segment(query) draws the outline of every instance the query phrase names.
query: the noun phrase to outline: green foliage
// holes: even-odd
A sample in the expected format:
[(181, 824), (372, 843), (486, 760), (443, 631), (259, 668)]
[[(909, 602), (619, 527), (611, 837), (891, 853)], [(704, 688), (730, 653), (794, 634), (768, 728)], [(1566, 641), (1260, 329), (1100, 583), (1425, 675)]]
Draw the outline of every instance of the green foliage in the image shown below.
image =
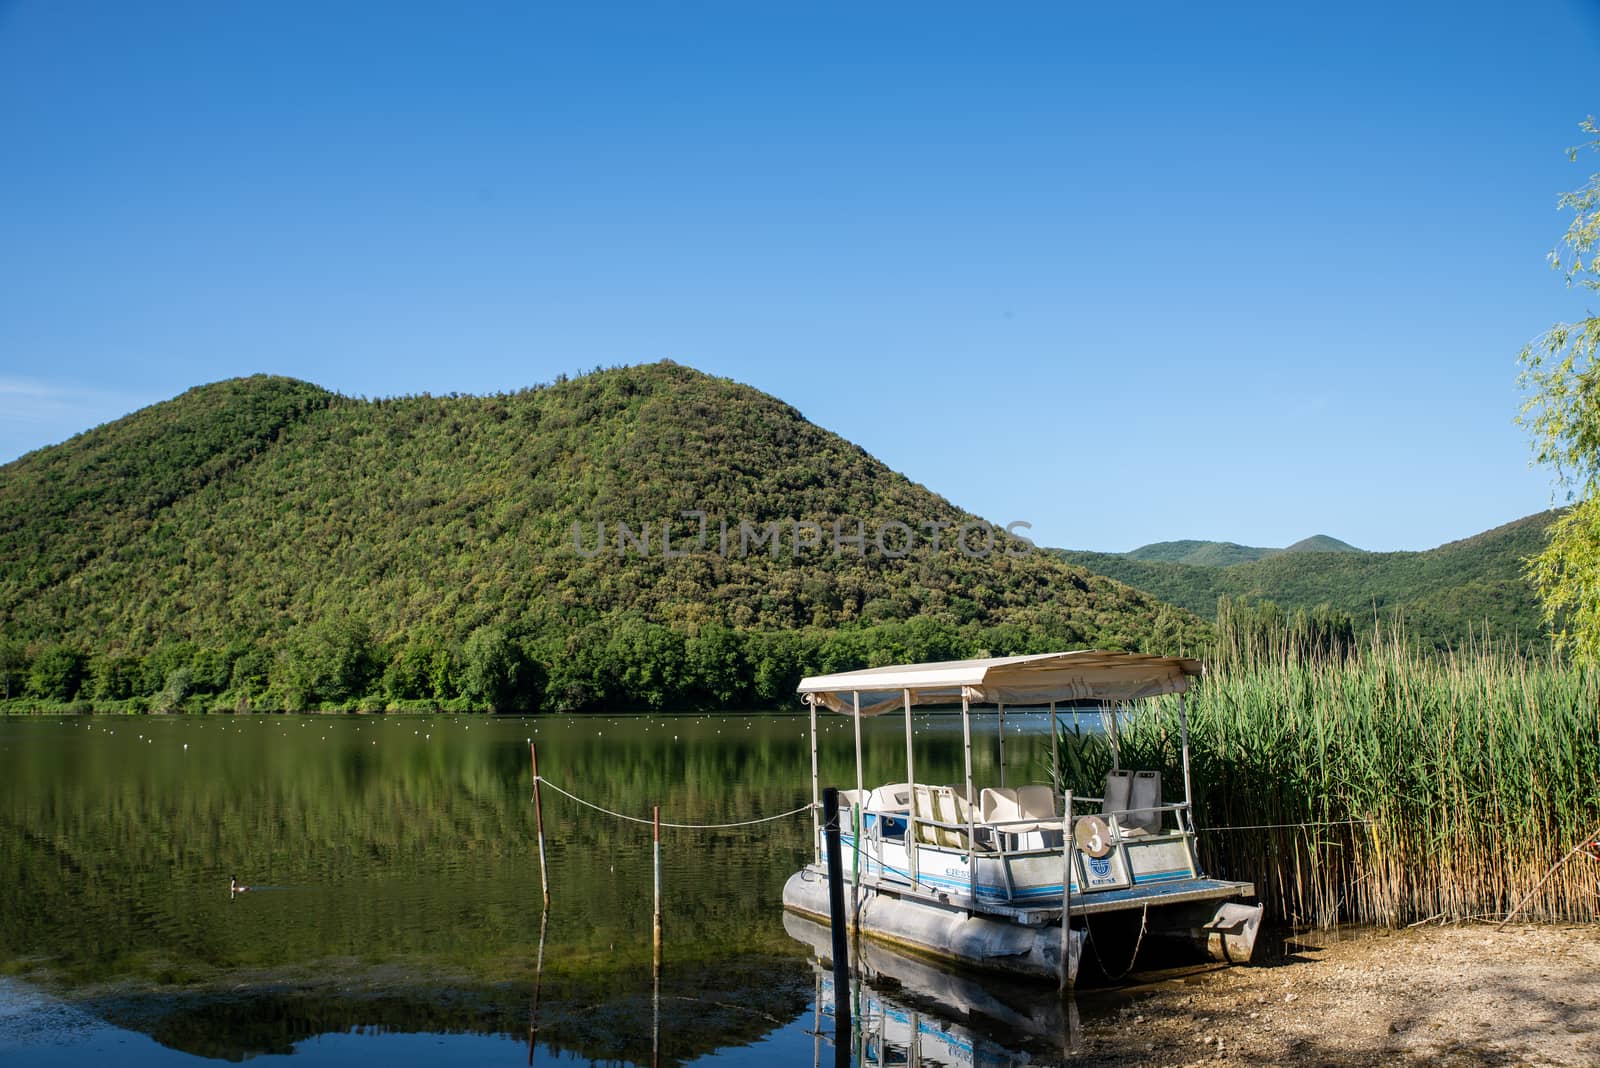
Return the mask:
[(1272, 601), (1290, 612), (1326, 606), (1370, 627), (1374, 623), (1401, 624), (1410, 637), (1426, 648), (1442, 651), (1488, 633), (1534, 650), (1543, 644), (1539, 607), (1532, 588), (1524, 575), (1525, 560), (1546, 546), (1547, 530), (1561, 513), (1547, 512), (1521, 519), (1467, 539), (1422, 552), (1284, 551), (1256, 561), (1221, 567), (1133, 559), (1119, 554), (1062, 552), (1067, 561), (1115, 579), (1202, 616), (1212, 617), (1220, 596), (1245, 601)]
[(463, 649), (462, 687), (464, 695), (496, 712), (515, 710), (530, 711), (536, 709), (536, 699), (532, 693), (532, 671), (522, 650), (507, 635), (503, 628), (496, 626), (485, 626), (477, 629), (468, 638)]
[[(179, 668), (188, 671), (183, 707), (331, 708), (411, 702), (486, 707), (501, 685), (467, 671), (466, 643), (486, 626), (527, 657), (514, 705), (573, 710), (618, 703), (648, 708), (740, 702), (790, 703), (799, 673), (826, 665), (855, 666), (958, 648), (998, 652), (1070, 647), (1154, 648), (1157, 601), (1041, 552), (970, 559), (954, 549), (950, 532), (936, 552), (924, 538), (906, 558), (831, 548), (834, 518), (846, 538), (881, 521), (958, 523), (973, 518), (767, 395), (669, 363), (604, 371), (515, 394), (351, 400), (293, 380), (260, 377), (207, 385), (0, 468), (0, 632), (33, 655), (58, 642), (93, 652), (96, 702), (155, 701)], [(738, 554), (739, 521), (782, 524), (781, 551)], [(1190, 614), (1164, 616), (1159, 641), (1198, 649), (1207, 629)], [(617, 523), (651, 524), (652, 556), (615, 553)], [(823, 549), (793, 552), (791, 520), (824, 523)], [(673, 551), (697, 550), (669, 561), (660, 555), (662, 523), (670, 519)], [(594, 547), (596, 523), (605, 523), (607, 551), (586, 556), (573, 546)], [(732, 552), (719, 554), (721, 518), (729, 520)], [(704, 551), (698, 521), (681, 514), (695, 508), (708, 514)]]
[(0, 697), (8, 701), (24, 692), (28, 684), (29, 662), (25, 643), (18, 639), (0, 637)]
[(1528, 573), (1541, 597), (1545, 619), (1551, 628), (1557, 646), (1586, 663), (1600, 663), (1600, 497), (1591, 496), (1571, 508), (1549, 528), (1550, 543), (1543, 551), (1530, 559)]
[(294, 703), (303, 707), (326, 702), (347, 702), (366, 694), (375, 674), (376, 660), (369, 632), (364, 622), (348, 616), (332, 616), (298, 629), (292, 636), (277, 666), (278, 674), (274, 681)]
[[(1539, 593), (1545, 621), (1559, 646), (1587, 663), (1600, 663), (1600, 359), (1600, 316), (1592, 315), (1576, 323), (1559, 323), (1522, 350), (1520, 384), (1529, 394), (1517, 421), (1531, 433), (1535, 462), (1550, 465), (1576, 507), (1551, 527), (1549, 544), (1530, 562), (1528, 573)], [(1567, 285), (1600, 292), (1600, 173), (1595, 173), (1583, 188), (1560, 195), (1559, 206), (1574, 213), (1561, 247), (1550, 253), (1551, 266), (1563, 273)], [(1592, 116), (1580, 125), (1589, 136), (1600, 133)], [(1600, 136), (1581, 146), (1600, 152)], [(1573, 148), (1568, 155), (1576, 162), (1580, 148)]]
[(47, 700), (63, 702), (70, 701), (77, 695), (84, 678), (87, 658), (77, 649), (61, 644), (54, 644), (43, 649), (32, 661), (28, 685), (30, 695)]

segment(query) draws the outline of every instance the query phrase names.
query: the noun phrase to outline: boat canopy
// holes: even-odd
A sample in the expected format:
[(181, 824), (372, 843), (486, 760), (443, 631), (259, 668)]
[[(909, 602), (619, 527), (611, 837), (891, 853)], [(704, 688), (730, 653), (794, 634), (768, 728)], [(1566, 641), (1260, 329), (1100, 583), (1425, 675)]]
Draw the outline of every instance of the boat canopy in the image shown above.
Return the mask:
[(854, 695), (859, 694), (861, 715), (872, 716), (901, 707), (907, 690), (913, 705), (953, 704), (961, 701), (1005, 705), (1040, 705), (1050, 703), (1121, 701), (1187, 691), (1191, 679), (1202, 674), (1200, 660), (1135, 653), (1082, 650), (1076, 651), (879, 667), (804, 678), (797, 689), (807, 702), (844, 714), (854, 713)]

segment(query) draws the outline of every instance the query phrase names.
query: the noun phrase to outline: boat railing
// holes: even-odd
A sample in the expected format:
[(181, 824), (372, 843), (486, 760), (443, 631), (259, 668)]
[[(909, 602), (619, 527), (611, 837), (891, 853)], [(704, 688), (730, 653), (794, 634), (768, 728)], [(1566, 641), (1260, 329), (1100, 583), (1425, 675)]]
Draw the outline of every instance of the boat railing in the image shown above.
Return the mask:
[[(845, 827), (861, 826), (863, 841), (888, 841), (964, 851), (969, 848), (969, 829), (974, 836), (975, 852), (1018, 856), (1041, 852), (1059, 852), (1064, 825), (1063, 815), (1027, 813), (1007, 818), (983, 817), (974, 812), (969, 824), (965, 810), (967, 804), (957, 795), (958, 809), (943, 818), (911, 807), (889, 810), (871, 809), (859, 800), (840, 801)], [(1194, 834), (1191, 806), (1184, 802), (1104, 810), (1105, 798), (1073, 795), (1074, 819), (1084, 815), (1103, 815), (1117, 841), (1131, 841)], [(1127, 826), (1124, 816), (1148, 814), (1160, 817), (1172, 812), (1174, 826), (1153, 830), (1140, 826)], [(1040, 835), (1037, 844), (1025, 846), (1019, 840), (1025, 835)]]

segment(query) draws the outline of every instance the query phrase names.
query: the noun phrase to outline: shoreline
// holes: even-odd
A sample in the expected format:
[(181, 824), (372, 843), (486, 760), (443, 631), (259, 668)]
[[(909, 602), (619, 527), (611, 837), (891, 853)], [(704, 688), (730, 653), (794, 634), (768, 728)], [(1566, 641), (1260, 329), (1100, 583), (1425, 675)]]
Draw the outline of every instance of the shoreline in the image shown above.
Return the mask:
[(1119, 991), (1128, 1001), (1113, 1013), (1086, 1019), (1070, 1063), (1084, 1066), (1273, 1065), (1323, 1065), (1345, 1068), (1385, 1065), (1532, 1065), (1569, 1068), (1600, 1063), (1600, 925), (1468, 923), (1459, 925), (1321, 932), (1287, 936), (1259, 946), (1255, 965), (1160, 977)]

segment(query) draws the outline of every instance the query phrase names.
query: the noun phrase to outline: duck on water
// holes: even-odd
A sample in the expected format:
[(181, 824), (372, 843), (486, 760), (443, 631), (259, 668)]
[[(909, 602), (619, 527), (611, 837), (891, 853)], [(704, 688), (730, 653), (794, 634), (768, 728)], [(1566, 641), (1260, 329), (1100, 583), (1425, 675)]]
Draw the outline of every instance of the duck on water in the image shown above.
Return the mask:
[[(813, 806), (816, 822), (813, 861), (789, 878), (782, 895), (786, 909), (826, 923), (829, 915), (817, 749), (818, 709), (852, 716), (855, 721), (856, 788), (839, 792), (840, 826), (854, 829), (843, 837), (842, 874), (852, 885), (846, 916), (863, 936), (972, 967), (1075, 984), (1083, 943), (1111, 926), (1091, 927), (1092, 916), (1136, 912), (1141, 932), (1191, 941), (1217, 960), (1245, 963), (1252, 955), (1263, 908), (1238, 902), (1255, 894), (1252, 884), (1209, 878), (1200, 869), (1195, 842), (1185, 694), (1203, 670), (1198, 660), (1133, 653), (1077, 651), (881, 667), (802, 679), (798, 691), (810, 708)], [(1113, 765), (1100, 798), (1065, 791), (1057, 767), (1049, 785), (1005, 783), (1004, 720), (1006, 707), (1050, 708), (1053, 735), (1058, 707), (1090, 707), (1111, 711)], [(1121, 768), (1114, 727), (1117, 714), (1166, 693), (1180, 695), (1182, 799), (1167, 802), (1158, 771)], [(916, 781), (912, 740), (913, 706), (958, 706), (962, 715), (965, 777), (949, 786)], [(906, 780), (869, 787), (863, 780), (860, 720), (898, 710), (905, 716)], [(990, 706), (1000, 719), (998, 783), (973, 782), (971, 720), (976, 706)], [(1116, 959), (1111, 947), (1097, 940), (1099, 959)]]

